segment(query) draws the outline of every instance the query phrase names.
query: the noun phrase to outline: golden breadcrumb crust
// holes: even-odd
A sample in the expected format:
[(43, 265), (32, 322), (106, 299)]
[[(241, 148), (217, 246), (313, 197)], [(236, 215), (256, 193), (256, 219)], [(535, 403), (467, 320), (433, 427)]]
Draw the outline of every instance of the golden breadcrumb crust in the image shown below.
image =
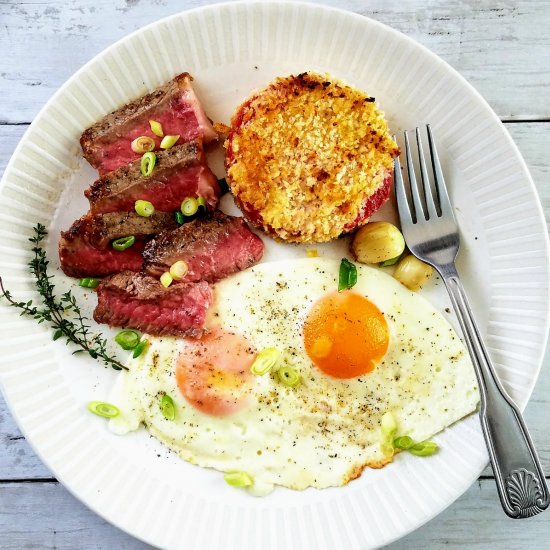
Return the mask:
[(282, 240), (297, 242), (322, 242), (334, 239), (358, 223), (364, 223), (361, 214), (367, 200), (380, 188), (392, 170), (393, 157), (400, 153), (389, 132), (387, 123), (372, 97), (327, 75), (309, 72), (294, 76), (278, 78), (241, 105), (232, 120), (232, 130), (226, 142), (226, 163), (228, 183), (241, 208), (250, 221)]

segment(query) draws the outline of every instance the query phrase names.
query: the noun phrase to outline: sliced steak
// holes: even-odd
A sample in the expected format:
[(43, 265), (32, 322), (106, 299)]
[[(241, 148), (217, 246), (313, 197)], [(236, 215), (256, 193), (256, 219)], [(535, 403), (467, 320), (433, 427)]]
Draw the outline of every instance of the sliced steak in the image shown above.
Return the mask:
[(158, 149), (161, 139), (151, 132), (149, 121), (154, 120), (161, 124), (165, 135), (180, 135), (180, 143), (197, 139), (201, 139), (205, 143), (216, 139), (217, 135), (214, 130), (191, 86), (192, 77), (186, 72), (144, 96), (120, 108), (106, 116), (83, 133), (80, 141), (85, 158), (102, 174), (112, 171), (141, 157), (131, 149), (131, 141), (140, 136), (149, 136), (154, 139)]
[[(173, 213), (157, 212), (148, 218), (130, 212), (126, 213), (94, 214), (88, 213), (75, 222), (68, 231), (62, 232), (59, 244), (59, 255), (62, 269), (66, 275), (74, 277), (99, 277), (125, 270), (137, 271), (141, 269), (143, 261), (142, 254), (148, 236), (177, 227)], [(136, 239), (136, 243), (124, 251), (118, 251), (112, 248), (111, 241), (132, 234)]]
[(184, 198), (202, 196), (213, 209), (217, 205), (220, 189), (216, 177), (206, 165), (201, 144), (196, 140), (158, 153), (154, 170), (150, 176), (143, 176), (141, 172), (141, 161), (137, 160), (97, 179), (84, 193), (89, 200), (92, 212), (100, 212), (133, 211), (136, 199), (151, 201), (157, 210), (168, 212), (178, 210)]
[(111, 326), (130, 327), (155, 336), (167, 335), (198, 337), (202, 334), (206, 313), (213, 299), (212, 290), (206, 282), (173, 285), (167, 288), (163, 287), (158, 280), (141, 273), (126, 271), (104, 279), (97, 289), (98, 304), (94, 312), (94, 319), (99, 323), (105, 323)]
[(226, 215), (217, 210), (210, 219), (197, 219), (174, 230), (161, 233), (148, 243), (144, 251), (144, 271), (150, 275), (158, 277), (177, 261), (182, 260), (188, 264), (188, 272), (183, 281), (188, 282), (203, 280), (213, 282), (250, 267), (261, 259), (264, 249), (263, 241), (249, 229), (243, 218)]

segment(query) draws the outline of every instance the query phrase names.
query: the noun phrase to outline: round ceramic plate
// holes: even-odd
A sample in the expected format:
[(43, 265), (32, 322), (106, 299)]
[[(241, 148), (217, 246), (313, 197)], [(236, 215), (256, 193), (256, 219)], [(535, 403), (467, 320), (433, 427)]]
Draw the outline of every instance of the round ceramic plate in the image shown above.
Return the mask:
[[(87, 209), (82, 193), (96, 174), (82, 159), (78, 140), (82, 131), (105, 114), (184, 71), (190, 72), (209, 117), (226, 123), (237, 105), (255, 88), (263, 86), (273, 77), (309, 70), (328, 72), (375, 96), (395, 132), (430, 122), (434, 129), (463, 238), (459, 267), (499, 375), (515, 400), (524, 407), (537, 378), (547, 334), (547, 238), (539, 204), (525, 164), (503, 126), (482, 98), (443, 61), (405, 36), (367, 18), (329, 8), (293, 3), (261, 2), (218, 5), (184, 13), (159, 21), (120, 41), (91, 61), (66, 83), (39, 114), (20, 143), (4, 175), (1, 192), (0, 227), (3, 283), (18, 297), (28, 299), (34, 296), (26, 264), (31, 256), (28, 239), (38, 221), (51, 231), (47, 249), (58, 290), (72, 288), (88, 314), (96, 298), (59, 273), (56, 249), (58, 234)], [(440, 512), (469, 487), (488, 461), (476, 416), (465, 419), (436, 437), (443, 451), (427, 460), (403, 455), (383, 470), (369, 470), (346, 487), (298, 492), (280, 489), (261, 499), (226, 486), (218, 473), (184, 463), (141, 430), (124, 438), (112, 435), (103, 421), (86, 412), (84, 404), (92, 399), (105, 399), (117, 374), (88, 359), (71, 355), (71, 349), (51, 339), (51, 332), (4, 306), (0, 310), (0, 376), (5, 396), (21, 429), (45, 464), (72, 493), (109, 521), (139, 538), (160, 547), (194, 549), (363, 549), (383, 545), (411, 531)], [(304, 254), (303, 248), (270, 244), (264, 261)], [(424, 294), (440, 308), (449, 304), (437, 279)], [(345, 242), (319, 248), (322, 255), (341, 257)], [(378, 216), (394, 216), (390, 204)], [(218, 159), (212, 159), (219, 175), (221, 166)], [(223, 207), (232, 208), (228, 196)]]

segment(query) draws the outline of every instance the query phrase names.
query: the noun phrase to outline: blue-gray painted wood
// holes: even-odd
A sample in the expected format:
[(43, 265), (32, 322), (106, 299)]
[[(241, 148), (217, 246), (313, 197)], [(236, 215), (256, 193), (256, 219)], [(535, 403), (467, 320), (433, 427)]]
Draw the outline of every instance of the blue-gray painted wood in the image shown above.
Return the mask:
[[(481, 92), (501, 117), (527, 119), (550, 118), (550, 104), (547, 93), (550, 81), (548, 30), (550, 26), (550, 2), (546, 0), (405, 0), (390, 2), (383, 0), (320, 0), (316, 3), (342, 7), (371, 17), (407, 34), (439, 55), (459, 71)], [(0, 121), (30, 121), (44, 103), (74, 71), (110, 44), (150, 22), (186, 9), (213, 3), (207, 0), (41, 0), (3, 0), (0, 4), (0, 51), (4, 52), (0, 64)]]

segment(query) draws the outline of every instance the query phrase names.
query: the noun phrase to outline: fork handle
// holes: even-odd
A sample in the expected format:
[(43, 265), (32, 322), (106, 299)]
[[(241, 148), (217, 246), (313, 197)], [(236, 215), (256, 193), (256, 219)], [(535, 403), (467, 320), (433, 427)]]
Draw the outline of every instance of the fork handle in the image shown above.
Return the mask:
[(549, 490), (539, 460), (520, 411), (507, 394), (499, 381), (477, 327), (465, 292), (455, 268), (453, 264), (441, 272), (456, 313), (479, 381), (481, 401), (480, 412), (481, 425), (486, 442), (502, 506), (507, 515), (513, 518), (525, 518), (533, 516), (548, 508), (550, 501)]

